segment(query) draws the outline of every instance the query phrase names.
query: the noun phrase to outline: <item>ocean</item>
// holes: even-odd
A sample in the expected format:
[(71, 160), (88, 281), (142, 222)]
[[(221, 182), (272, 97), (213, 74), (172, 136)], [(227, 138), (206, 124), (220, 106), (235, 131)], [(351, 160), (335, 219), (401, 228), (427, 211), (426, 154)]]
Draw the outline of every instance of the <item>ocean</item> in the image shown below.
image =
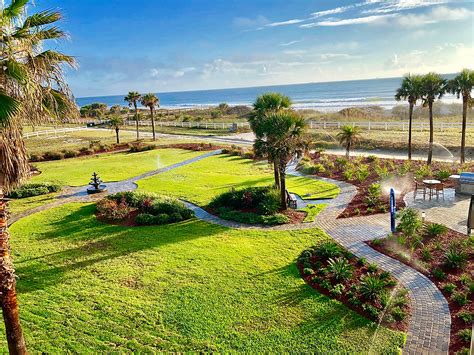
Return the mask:
[[(257, 96), (266, 92), (279, 92), (289, 96), (292, 100), (296, 109), (314, 109), (325, 112), (336, 111), (349, 107), (357, 107), (378, 106), (389, 109), (398, 104), (394, 99), (394, 95), (401, 82), (401, 78), (386, 78), (384, 79), (358, 80), (333, 82), (297, 84), (225, 89), (207, 90), (157, 93), (162, 108), (186, 108), (214, 106), (224, 102), (230, 105), (251, 105)], [(82, 106), (96, 102), (104, 103), (109, 106), (116, 105), (126, 105), (124, 99), (125, 93), (121, 95), (77, 98), (78, 105)], [(461, 102), (453, 95), (447, 95), (441, 100), (445, 103)], [(448, 80), (455, 75), (444, 75)]]

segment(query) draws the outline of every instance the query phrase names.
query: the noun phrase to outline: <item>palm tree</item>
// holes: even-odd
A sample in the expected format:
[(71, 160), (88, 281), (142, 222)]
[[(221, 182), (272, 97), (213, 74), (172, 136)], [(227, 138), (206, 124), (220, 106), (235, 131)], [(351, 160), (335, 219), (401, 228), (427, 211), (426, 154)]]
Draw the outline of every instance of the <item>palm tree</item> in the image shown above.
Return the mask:
[(28, 176), (30, 171), (26, 149), (22, 136), (22, 127), (26, 124), (43, 123), (55, 119), (76, 117), (78, 113), (76, 105), (66, 83), (63, 78), (63, 65), (75, 66), (74, 58), (53, 50), (42, 50), (46, 41), (50, 39), (57, 40), (63, 38), (65, 34), (54, 24), (62, 18), (59, 12), (49, 10), (36, 13), (30, 16), (26, 14), (27, 0), (12, 0), (9, 5), (0, 7), (0, 178), (0, 298), (8, 344), (10, 353), (25, 354), (26, 348), (19, 319), (19, 312), (16, 291), (15, 275), (10, 250), (5, 208), (7, 203), (3, 198), (5, 192), (9, 192)]
[(256, 151), (265, 151), (270, 156), (278, 162), (279, 176), (279, 185), (281, 200), (281, 209), (287, 209), (286, 186), (286, 169), (288, 164), (296, 155), (300, 155), (307, 149), (308, 141), (305, 134), (306, 123), (302, 117), (293, 111), (287, 109), (286, 111), (272, 112), (266, 115), (259, 124), (262, 134), (257, 137), (255, 143)]
[(119, 133), (120, 129), (124, 124), (124, 120), (121, 116), (115, 115), (110, 118), (107, 123), (111, 128), (111, 129), (115, 130), (116, 136), (116, 143), (119, 144), (120, 144)]
[(137, 92), (131, 91), (125, 96), (124, 101), (127, 101), (130, 107), (134, 107), (135, 112), (136, 128), (136, 139), (139, 140), (139, 126), (138, 109), (137, 104), (141, 97), (141, 95)]
[(144, 94), (141, 98), (141, 103), (142, 105), (150, 108), (153, 137), (153, 141), (157, 140), (156, 139), (155, 129), (154, 118), (154, 111), (155, 107), (159, 106), (159, 99), (156, 95), (152, 93)]
[(464, 69), (457, 76), (448, 82), (448, 89), (452, 94), (456, 94), (459, 99), (462, 95), (463, 103), (462, 124), (461, 147), (461, 153), (460, 162), (463, 163), (465, 162), (465, 147), (466, 133), (467, 115), (468, 107), (470, 104), (472, 99), (471, 97), (471, 93), (474, 87), (474, 70)]
[(336, 136), (338, 139), (340, 144), (344, 146), (346, 150), (346, 158), (349, 159), (350, 155), (350, 151), (353, 146), (359, 142), (361, 136), (361, 132), (359, 127), (356, 126), (346, 125), (342, 127), (341, 127), (340, 131)]
[[(257, 98), (253, 105), (253, 110), (250, 116), (249, 121), (252, 130), (256, 136), (257, 140), (264, 135), (264, 131), (262, 130), (261, 123), (268, 114), (282, 111), (291, 107), (292, 103), (290, 97), (277, 93), (264, 93)], [(257, 155), (267, 157), (269, 162), (273, 164), (275, 186), (279, 188), (280, 182), (278, 162), (277, 157), (272, 156), (270, 151), (265, 151), (262, 146), (253, 146)], [(271, 139), (271, 137), (267, 137), (267, 139)]]
[(447, 81), (438, 74), (433, 72), (431, 72), (423, 76), (422, 81), (422, 98), (424, 107), (428, 106), (429, 110), (430, 133), (429, 142), (429, 149), (428, 153), (427, 164), (430, 165), (432, 161), (433, 149), (434, 134), (433, 115), (433, 104), (436, 99), (440, 99), (446, 91), (446, 87)]
[(422, 79), (421, 75), (413, 75), (407, 74), (403, 79), (400, 88), (398, 88), (395, 97), (397, 101), (403, 100), (407, 100), (409, 104), (409, 127), (408, 150), (408, 159), (411, 160), (412, 156), (412, 127), (413, 111), (415, 104), (416, 106), (417, 101), (421, 99)]

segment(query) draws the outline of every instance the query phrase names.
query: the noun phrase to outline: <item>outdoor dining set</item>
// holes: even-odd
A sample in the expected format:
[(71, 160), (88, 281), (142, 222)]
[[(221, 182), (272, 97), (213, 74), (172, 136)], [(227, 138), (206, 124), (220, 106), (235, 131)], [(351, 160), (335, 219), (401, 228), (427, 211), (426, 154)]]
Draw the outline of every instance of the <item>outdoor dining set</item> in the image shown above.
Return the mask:
[[(438, 200), (441, 196), (444, 200), (444, 188), (445, 186), (443, 182), (435, 179), (427, 179), (421, 181), (416, 178), (414, 180), (415, 188), (413, 196), (415, 200), (418, 194), (422, 194), (424, 200), (428, 196), (430, 201), (434, 196)], [(457, 195), (474, 195), (474, 172), (463, 172), (458, 175), (453, 175), (449, 176), (449, 180), (454, 184), (454, 190)]]

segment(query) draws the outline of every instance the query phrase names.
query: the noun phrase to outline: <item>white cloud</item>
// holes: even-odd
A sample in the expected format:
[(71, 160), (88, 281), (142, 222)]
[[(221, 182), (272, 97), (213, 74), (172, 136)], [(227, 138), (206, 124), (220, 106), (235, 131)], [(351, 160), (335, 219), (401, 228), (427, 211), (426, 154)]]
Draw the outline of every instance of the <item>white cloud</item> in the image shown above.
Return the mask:
[(375, 15), (371, 16), (343, 19), (327, 20), (306, 24), (300, 25), (301, 28), (310, 28), (322, 26), (338, 26), (355, 25), (360, 24), (379, 23), (385, 23), (387, 19), (395, 15)]
[(280, 44), (280, 46), (289, 46), (302, 42), (302, 40), (292, 40), (294, 41), (285, 42)]
[(440, 6), (432, 9), (429, 13), (425, 14), (407, 14), (398, 18), (397, 19), (397, 23), (402, 26), (411, 27), (416, 27), (440, 22), (449, 21), (460, 21), (468, 19), (473, 17), (473, 12), (465, 8), (449, 8), (444, 6)]
[(369, 13), (378, 14), (396, 12), (430, 6), (445, 4), (453, 1), (449, 0), (388, 0), (384, 1), (376, 1), (366, 2), (366, 4), (381, 4), (383, 5), (374, 8), (363, 11), (363, 13)]
[(293, 19), (289, 20), (280, 22), (276, 22), (270, 23), (265, 25), (265, 27), (276, 27), (289, 25), (296, 24), (306, 21), (307, 20), (299, 19)]
[(311, 15), (312, 18), (317, 18), (326, 16), (331, 15), (342, 13), (354, 7), (354, 5), (350, 5), (348, 6), (344, 6), (322, 11), (314, 12)]

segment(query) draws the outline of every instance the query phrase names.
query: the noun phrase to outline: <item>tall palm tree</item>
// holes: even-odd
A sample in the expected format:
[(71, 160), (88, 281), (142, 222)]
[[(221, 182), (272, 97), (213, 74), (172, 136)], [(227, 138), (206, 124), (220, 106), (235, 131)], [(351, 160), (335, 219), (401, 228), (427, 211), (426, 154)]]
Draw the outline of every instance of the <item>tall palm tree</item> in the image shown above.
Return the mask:
[(417, 101), (421, 99), (422, 90), (422, 77), (419, 75), (413, 75), (407, 74), (403, 79), (400, 88), (398, 88), (395, 97), (397, 101), (403, 100), (407, 100), (409, 104), (409, 126), (408, 149), (408, 159), (411, 160), (412, 158), (412, 127), (413, 111), (415, 104), (416, 106)]
[(462, 123), (461, 146), (461, 151), (460, 162), (463, 163), (465, 162), (465, 147), (466, 133), (467, 115), (468, 107), (472, 99), (471, 94), (474, 87), (474, 70), (464, 69), (457, 76), (448, 82), (448, 89), (452, 94), (456, 94), (459, 99), (462, 95), (463, 103)]
[[(250, 116), (249, 121), (252, 130), (256, 136), (257, 139), (261, 138), (264, 134), (261, 123), (262, 123), (266, 115), (282, 111), (290, 108), (292, 104), (291, 99), (287, 96), (277, 93), (265, 93), (257, 97), (257, 98), (253, 105), (253, 110)], [(278, 162), (277, 157), (273, 156), (271, 151), (265, 151), (263, 146), (254, 146), (256, 154), (262, 156), (266, 156), (269, 162), (273, 164), (275, 186), (279, 188), (280, 182)], [(271, 136), (266, 138), (267, 139), (271, 140)]]
[(36, 13), (30, 16), (26, 16), (26, 6), (29, 0), (12, 0), (6, 7), (3, 2), (0, 11), (0, 180), (0, 298), (9, 349), (10, 353), (25, 354), (26, 348), (19, 319), (19, 312), (16, 291), (15, 275), (10, 250), (5, 209), (6, 205), (3, 194), (10, 191), (29, 175), (29, 168), (26, 150), (22, 135), (22, 125), (48, 122), (66, 117), (71, 118), (77, 116), (77, 108), (67, 85), (63, 78), (63, 65), (75, 66), (74, 58), (53, 50), (42, 50), (46, 41), (51, 39), (58, 40), (66, 35), (54, 24), (62, 18), (59, 12), (49, 10)]
[(120, 144), (119, 132), (121, 128), (124, 124), (124, 120), (121, 116), (117, 115), (114, 115), (109, 119), (107, 123), (111, 128), (111, 129), (115, 130), (116, 136), (116, 143), (119, 144)]
[(265, 151), (278, 162), (279, 176), (279, 185), (281, 200), (281, 208), (286, 210), (287, 206), (286, 185), (286, 169), (288, 164), (295, 156), (303, 153), (308, 147), (308, 140), (305, 134), (306, 123), (302, 117), (295, 112), (287, 109), (286, 111), (272, 112), (266, 115), (259, 124), (262, 134), (257, 137), (255, 143), (256, 151), (260, 150)]
[(433, 72), (431, 72), (423, 76), (422, 83), (422, 99), (424, 107), (428, 106), (429, 110), (430, 135), (429, 140), (429, 149), (428, 153), (427, 164), (430, 165), (432, 161), (433, 149), (434, 133), (433, 110), (433, 104), (436, 99), (440, 99), (446, 91), (447, 80), (443, 78), (438, 74)]
[(136, 139), (139, 140), (139, 122), (138, 109), (137, 104), (141, 97), (141, 95), (137, 92), (131, 91), (125, 96), (124, 101), (128, 102), (129, 106), (131, 107), (133, 106), (135, 111), (136, 129)]
[(338, 139), (340, 144), (344, 146), (346, 150), (346, 157), (348, 160), (350, 156), (350, 152), (351, 148), (359, 142), (361, 136), (361, 132), (359, 127), (356, 126), (346, 125), (342, 127), (341, 128), (339, 132), (338, 132), (336, 136)]
[(156, 139), (155, 127), (154, 118), (154, 111), (155, 107), (159, 107), (159, 99), (156, 95), (152, 93), (144, 94), (141, 98), (141, 103), (142, 105), (150, 108), (153, 137), (153, 141), (157, 140)]

